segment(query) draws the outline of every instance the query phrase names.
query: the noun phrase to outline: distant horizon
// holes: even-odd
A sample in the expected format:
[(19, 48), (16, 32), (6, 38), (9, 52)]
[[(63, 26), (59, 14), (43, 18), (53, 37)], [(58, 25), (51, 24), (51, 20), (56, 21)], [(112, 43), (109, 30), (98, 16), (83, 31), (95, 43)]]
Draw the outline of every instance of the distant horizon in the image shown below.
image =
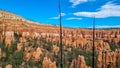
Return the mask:
[[(65, 0), (61, 0), (62, 16), (62, 24), (64, 27), (73, 28), (92, 28), (93, 22), (93, 16), (97, 17), (96, 18), (96, 28), (120, 28), (120, 1), (118, 0), (111, 1), (107, 0), (102, 1), (94, 0)], [(22, 1), (17, 0), (15, 1), (11, 1), (7, 0), (7, 2), (2, 0), (0, 0), (0, 10), (2, 10), (14, 13), (24, 18), (32, 21), (37, 22), (41, 24), (58, 25), (59, 27), (59, 18), (58, 5), (58, 1), (51, 1), (47, 0), (43, 1), (35, 0), (34, 2), (31, 0), (27, 1), (21, 0)]]

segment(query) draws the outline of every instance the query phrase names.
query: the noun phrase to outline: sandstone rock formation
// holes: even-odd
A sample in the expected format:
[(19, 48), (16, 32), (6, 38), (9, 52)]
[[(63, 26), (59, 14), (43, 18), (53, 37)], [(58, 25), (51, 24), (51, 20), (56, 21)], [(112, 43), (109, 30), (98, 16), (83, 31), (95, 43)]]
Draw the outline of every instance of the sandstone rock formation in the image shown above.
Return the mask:
[(9, 64), (4, 67), (6, 68), (12, 68), (12, 66), (13, 65)]
[(28, 61), (29, 61), (31, 57), (31, 53), (29, 52), (25, 54), (25, 60)]
[(76, 59), (72, 60), (72, 62), (70, 66), (70, 68), (90, 68), (90, 67), (86, 65), (86, 63), (84, 59), (84, 56), (80, 56), (80, 54), (77, 59), (76, 61)]
[(57, 56), (57, 54), (59, 51), (59, 47), (55, 45), (53, 45), (53, 51)]
[(14, 32), (12, 31), (6, 31), (5, 34), (5, 43), (6, 47), (10, 47), (11, 44), (14, 39)]
[(44, 57), (42, 64), (42, 68), (58, 68), (56, 66), (56, 62), (51, 62), (51, 60), (46, 57)]
[(110, 47), (108, 43), (103, 41), (104, 40), (99, 40), (95, 41), (95, 47), (97, 50), (104, 51), (110, 50)]
[(119, 58), (120, 60), (119, 54), (120, 56), (120, 49), (116, 49), (115, 52), (110, 52), (106, 51), (104, 52), (100, 52), (98, 53), (97, 66), (99, 68), (104, 67), (102, 68), (107, 68), (108, 66), (112, 68), (118, 68), (116, 67), (120, 65), (117, 65), (120, 63)]
[(42, 51), (40, 47), (39, 47), (33, 52), (32, 53), (32, 57), (35, 61), (39, 61), (40, 59), (41, 54), (42, 56)]
[(17, 51), (21, 51), (22, 47), (22, 45), (23, 44), (19, 43), (17, 45)]

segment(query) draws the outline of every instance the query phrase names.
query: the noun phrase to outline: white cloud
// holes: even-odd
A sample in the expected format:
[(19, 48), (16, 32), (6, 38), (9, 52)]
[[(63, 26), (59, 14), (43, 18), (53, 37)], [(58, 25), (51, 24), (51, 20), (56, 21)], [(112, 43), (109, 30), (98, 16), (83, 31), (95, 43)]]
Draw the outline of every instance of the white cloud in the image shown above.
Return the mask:
[(116, 16), (120, 16), (120, 5), (117, 5), (110, 2), (107, 3), (100, 8), (96, 10), (99, 10), (96, 12), (78, 12), (74, 13), (74, 15), (79, 16), (91, 17), (95, 16), (97, 18), (103, 18)]
[(68, 1), (72, 3), (72, 6), (73, 8), (78, 5), (82, 3), (89, 2), (87, 1), (93, 2), (97, 0), (70, 0)]
[[(50, 19), (59, 19), (60, 17), (60, 13), (58, 16), (49, 18)], [(61, 13), (61, 16), (65, 16), (66, 14), (65, 13)]]
[[(98, 25), (94, 27), (97, 28), (120, 28), (120, 25), (114, 25), (110, 26), (108, 25), (104, 25), (102, 26)], [(93, 26), (89, 27), (89, 28), (93, 28), (91, 27)]]
[(72, 3), (72, 7), (74, 7), (80, 4), (88, 1), (89, 0), (69, 0), (71, 1), (68, 1)]
[(61, 13), (61, 16), (65, 16), (66, 14), (65, 13)]
[(78, 18), (72, 17), (70, 18), (65, 19), (67, 20), (82, 20), (82, 18)]

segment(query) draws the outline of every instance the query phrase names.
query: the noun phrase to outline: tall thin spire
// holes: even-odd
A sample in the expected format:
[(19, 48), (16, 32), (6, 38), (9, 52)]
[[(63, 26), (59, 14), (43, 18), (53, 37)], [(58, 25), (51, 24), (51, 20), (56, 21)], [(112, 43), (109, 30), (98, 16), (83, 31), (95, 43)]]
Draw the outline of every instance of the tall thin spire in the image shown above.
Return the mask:
[(93, 52), (92, 57), (93, 55), (92, 62), (92, 67), (94, 68), (95, 66), (95, 57), (94, 59), (95, 55), (95, 42), (94, 44), (95, 40), (95, 17), (94, 15), (93, 22)]
[(62, 59), (63, 61), (62, 53), (63, 55), (62, 50), (62, 20), (61, 9), (61, 5), (60, 0), (58, 2), (59, 14), (59, 18), (60, 30), (60, 47), (61, 59), (61, 66), (60, 64), (61, 68), (63, 68), (63, 66)]

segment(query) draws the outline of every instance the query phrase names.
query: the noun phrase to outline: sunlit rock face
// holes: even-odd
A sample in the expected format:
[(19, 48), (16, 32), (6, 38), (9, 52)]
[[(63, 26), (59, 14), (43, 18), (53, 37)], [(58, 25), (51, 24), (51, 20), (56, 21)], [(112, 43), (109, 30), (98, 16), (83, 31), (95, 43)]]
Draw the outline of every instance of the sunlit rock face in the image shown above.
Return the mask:
[(101, 64), (102, 60), (102, 52), (99, 52), (98, 54), (97, 65), (98, 68), (102, 68), (102, 62)]
[(12, 65), (9, 64), (4, 67), (6, 68), (12, 68)]
[(41, 54), (42, 56), (42, 51), (40, 47), (39, 47), (34, 51), (32, 53), (32, 57), (35, 61), (39, 61), (40, 59)]
[(59, 47), (55, 45), (53, 45), (52, 50), (53, 48), (53, 52), (57, 55), (57, 54), (59, 51)]
[(19, 43), (24, 43), (28, 41), (24, 38), (26, 37), (20, 37), (19, 41), (21, 42)]
[(6, 11), (0, 10), (0, 17), (3, 19), (8, 19), (21, 20), (23, 21), (26, 20), (21, 17), (17, 15)]
[(95, 48), (100, 51), (105, 51), (110, 50), (110, 48), (108, 43), (103, 41), (104, 40), (99, 40), (95, 41)]
[(97, 66), (99, 68), (103, 67), (106, 68), (109, 66), (109, 67), (116, 68), (118, 66), (120, 65), (118, 65), (120, 61), (119, 62), (120, 56), (119, 58), (120, 54), (120, 49), (116, 49), (115, 51), (111, 52), (108, 51), (104, 52), (100, 52), (98, 53)]
[(42, 64), (42, 68), (58, 68), (56, 66), (56, 62), (52, 62), (49, 58), (45, 57), (44, 58)]
[(37, 62), (38, 61), (40, 61), (42, 53), (42, 49), (39, 47), (35, 49), (31, 48), (32, 47), (29, 47), (25, 48), (25, 53), (26, 51), (25, 56), (26, 57), (24, 57), (26, 61), (30, 61), (28, 60), (32, 59)]
[(87, 66), (85, 61), (84, 56), (80, 56), (80, 54), (77, 59), (73, 59), (71, 63), (70, 68), (89, 68), (91, 67)]
[(21, 43), (18, 43), (17, 46), (17, 51), (21, 51), (22, 47), (23, 47)]
[(27, 53), (25, 53), (25, 60), (28, 61), (30, 60), (32, 54), (29, 52)]
[(6, 47), (10, 47), (11, 44), (14, 39), (14, 32), (12, 31), (6, 31), (5, 34), (5, 43)]

